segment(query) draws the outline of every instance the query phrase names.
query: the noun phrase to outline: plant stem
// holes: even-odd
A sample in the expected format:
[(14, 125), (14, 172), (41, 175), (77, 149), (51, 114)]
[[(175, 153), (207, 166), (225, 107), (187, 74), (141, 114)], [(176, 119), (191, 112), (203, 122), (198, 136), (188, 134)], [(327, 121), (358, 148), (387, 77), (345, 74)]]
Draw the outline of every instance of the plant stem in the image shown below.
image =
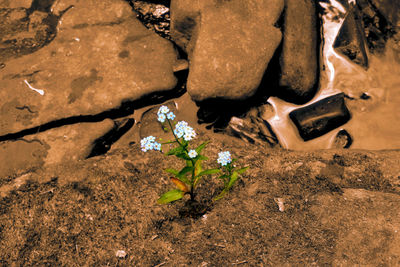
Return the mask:
[(173, 135), (176, 140), (177, 143), (181, 146), (183, 145), (179, 142), (179, 140), (175, 134), (173, 130), (172, 124), (171, 123), (169, 119), (167, 117), (167, 121), (171, 129), (171, 131)]
[[(194, 192), (194, 188), (195, 170), (195, 163), (193, 159), (189, 157), (191, 162), (192, 162), (193, 167), (192, 174), (191, 184), (190, 195), (191, 200), (194, 201), (194, 196), (195, 198)], [(188, 151), (186, 147), (183, 146), (175, 134), (171, 123), (169, 119), (167, 117), (167, 121), (171, 129), (171, 131), (173, 135), (176, 140), (177, 143), (182, 147), (183, 147), (187, 155), (188, 155)]]
[(170, 141), (161, 143), (161, 145), (170, 144), (178, 142), (176, 140), (174, 141)]
[[(192, 201), (194, 201), (194, 188), (195, 172), (195, 168), (194, 163), (193, 165), (192, 176), (191, 183), (192, 183), (190, 191), (190, 196)], [(192, 162), (193, 163), (193, 159)]]

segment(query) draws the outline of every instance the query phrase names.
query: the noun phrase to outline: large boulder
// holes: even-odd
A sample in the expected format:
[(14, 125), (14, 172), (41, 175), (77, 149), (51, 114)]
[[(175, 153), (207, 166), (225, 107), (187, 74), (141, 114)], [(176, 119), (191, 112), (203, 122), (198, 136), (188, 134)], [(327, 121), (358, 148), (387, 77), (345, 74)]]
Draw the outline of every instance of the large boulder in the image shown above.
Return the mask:
[(318, 82), (319, 76), (319, 45), (318, 41), (319, 37), (319, 28), (316, 8), (316, 4), (314, 0), (285, 0), (285, 6), (283, 28), (282, 52), (280, 57), (281, 73), (279, 84), (281, 88), (278, 96), (290, 102), (303, 104), (308, 101), (314, 96)]
[(280, 42), (282, 34), (275, 24), (280, 16), (283, 9), (283, 0), (241, 1), (237, 0), (225, 1), (200, 1), (176, 0), (171, 2), (171, 35), (178, 45), (187, 51), (190, 62), (190, 69), (187, 84), (187, 89), (193, 100), (200, 102), (208, 99), (219, 98), (231, 100), (242, 100), (254, 95), (260, 83), (268, 64)]
[(183, 49), (186, 53), (191, 54), (194, 41), (190, 42), (192, 36), (196, 35), (196, 31), (199, 25), (200, 21), (200, 16), (201, 12), (204, 7), (210, 1), (194, 0), (193, 1), (187, 0), (172, 0), (170, 6), (170, 14), (171, 18), (170, 25), (170, 33), (171, 37), (177, 45)]
[[(102, 112), (119, 108), (123, 103), (139, 100), (154, 93), (167, 94), (173, 90), (177, 82), (173, 72), (173, 66), (176, 62), (177, 54), (172, 44), (144, 27), (135, 17), (130, 7), (126, 2), (118, 0), (96, 1), (60, 0), (51, 7), (53, 20), (41, 20), (49, 14), (43, 11), (27, 12), (27, 17), (20, 21), (32, 20), (34, 15), (40, 23), (56, 23), (57, 29), (55, 38), (32, 54), (25, 55), (16, 53), (15, 58), (11, 59), (0, 58), (2, 65), (0, 77), (0, 136), (35, 127), (65, 118), (86, 115), (96, 115)], [(14, 39), (20, 40), (24, 34), (34, 35), (36, 29), (28, 29), (28, 33), (20, 32)], [(13, 38), (10, 34), (4, 44), (8, 44)]]

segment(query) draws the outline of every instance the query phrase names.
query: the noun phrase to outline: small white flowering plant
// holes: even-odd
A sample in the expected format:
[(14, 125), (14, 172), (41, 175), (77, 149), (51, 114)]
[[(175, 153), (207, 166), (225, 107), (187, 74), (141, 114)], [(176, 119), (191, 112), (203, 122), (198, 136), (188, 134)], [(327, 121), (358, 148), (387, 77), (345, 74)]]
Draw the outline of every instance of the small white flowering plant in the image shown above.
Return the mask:
[(144, 153), (150, 150), (162, 151), (162, 145), (171, 144), (178, 144), (178, 146), (170, 149), (164, 154), (169, 155), (173, 155), (180, 159), (184, 160), (186, 164), (180, 171), (172, 168), (167, 168), (165, 171), (173, 175), (170, 179), (176, 188), (161, 195), (157, 202), (160, 204), (165, 204), (182, 199), (188, 193), (193, 202), (195, 198), (195, 190), (203, 176), (221, 173), (219, 177), (224, 183), (224, 187), (221, 193), (213, 200), (219, 200), (228, 192), (238, 179), (240, 175), (246, 171), (248, 167), (236, 169), (233, 163), (236, 159), (232, 159), (229, 151), (219, 152), (217, 161), (220, 167), (212, 169), (203, 169), (202, 162), (209, 159), (201, 154), (204, 149), (209, 142), (204, 142), (194, 149), (190, 148), (190, 141), (196, 137), (196, 133), (194, 129), (188, 125), (185, 121), (174, 122), (175, 116), (173, 112), (166, 106), (161, 106), (157, 113), (158, 121), (163, 124), (164, 130), (168, 125), (172, 132), (174, 139), (164, 143), (157, 142), (155, 136), (149, 136), (141, 140), (141, 148)]

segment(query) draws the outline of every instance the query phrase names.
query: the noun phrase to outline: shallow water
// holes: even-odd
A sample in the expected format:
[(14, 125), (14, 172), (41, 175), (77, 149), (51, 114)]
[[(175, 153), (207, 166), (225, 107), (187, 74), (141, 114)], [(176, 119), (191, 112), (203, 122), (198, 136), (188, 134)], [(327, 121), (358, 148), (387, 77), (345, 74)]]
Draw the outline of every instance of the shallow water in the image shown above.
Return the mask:
[[(388, 41), (385, 53), (381, 55), (368, 54), (370, 66), (367, 70), (349, 61), (334, 51), (333, 44), (344, 18), (345, 9), (335, 0), (331, 0), (330, 11), (323, 15), (324, 45), (322, 49), (323, 53), (323, 62), (321, 74), (320, 89), (316, 96), (309, 103), (300, 106), (288, 103), (272, 96), (268, 101), (273, 105), (276, 115), (268, 120), (275, 132), (281, 144), (285, 148), (299, 150), (324, 149), (333, 147), (336, 134), (341, 130), (345, 130), (351, 135), (353, 142), (350, 148), (357, 149), (400, 149), (400, 53), (394, 49), (395, 44), (393, 40)], [(352, 119), (344, 125), (318, 138), (305, 142), (301, 138), (296, 128), (287, 115), (293, 110), (310, 104), (343, 91), (347, 97), (346, 104), (351, 113)]]

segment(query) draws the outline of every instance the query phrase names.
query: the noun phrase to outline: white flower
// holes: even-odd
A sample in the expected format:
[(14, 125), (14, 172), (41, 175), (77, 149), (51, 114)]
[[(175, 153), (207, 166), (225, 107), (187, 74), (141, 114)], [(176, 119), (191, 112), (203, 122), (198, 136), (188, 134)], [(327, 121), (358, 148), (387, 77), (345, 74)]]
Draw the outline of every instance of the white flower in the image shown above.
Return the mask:
[(166, 115), (162, 113), (158, 114), (158, 121), (161, 121), (159, 122), (164, 123), (165, 119), (166, 119)]
[(167, 115), (167, 118), (170, 120), (174, 120), (175, 116), (173, 112), (169, 112)]
[(190, 158), (194, 158), (198, 155), (196, 151), (194, 150), (190, 150), (188, 153), (188, 154)]
[(156, 150), (160, 151), (161, 149), (161, 144), (157, 142), (154, 142), (153, 149)]
[(163, 114), (167, 114), (169, 112), (169, 108), (168, 107), (163, 105), (163, 106), (160, 107), (157, 113), (157, 115)]

